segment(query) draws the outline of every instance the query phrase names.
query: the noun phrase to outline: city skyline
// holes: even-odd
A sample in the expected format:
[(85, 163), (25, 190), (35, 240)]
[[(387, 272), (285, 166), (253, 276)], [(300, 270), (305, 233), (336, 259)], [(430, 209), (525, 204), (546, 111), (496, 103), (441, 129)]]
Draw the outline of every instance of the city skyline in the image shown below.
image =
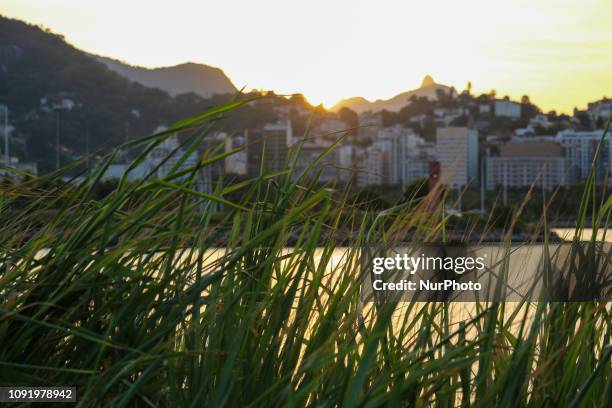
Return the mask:
[(565, 1), (526, 2), (522, 0), (506, 3), (471, 1), (458, 4), (442, 1), (405, 5), (364, 2), (300, 5), (270, 1), (254, 4), (207, 4), (178, 0), (171, 8), (137, 1), (128, 3), (112, 0), (101, 5), (70, 1), (0, 0), (3, 15), (47, 27), (80, 49), (146, 67), (166, 66), (191, 61), (221, 67), (237, 87), (269, 89), (282, 93), (302, 93), (313, 103), (330, 107), (344, 97), (362, 96), (371, 100), (388, 98), (406, 90), (417, 88), (423, 76), (431, 74), (437, 82), (463, 89), (470, 80), (476, 93), (496, 89), (498, 95), (519, 99), (524, 93), (545, 110), (569, 113), (574, 107), (585, 108), (587, 102), (612, 94), (612, 55), (612, 28), (605, 19), (612, 6), (611, 0), (589, 0), (578, 5)]

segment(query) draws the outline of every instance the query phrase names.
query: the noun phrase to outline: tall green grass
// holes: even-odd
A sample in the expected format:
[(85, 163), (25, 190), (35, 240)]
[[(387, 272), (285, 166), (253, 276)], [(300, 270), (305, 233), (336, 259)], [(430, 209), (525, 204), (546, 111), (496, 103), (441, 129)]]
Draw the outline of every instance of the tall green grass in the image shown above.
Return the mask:
[[(317, 185), (316, 163), (302, 175), (292, 174), (292, 170), (215, 188), (212, 194), (197, 190), (196, 175), (206, 166), (225, 158), (225, 154), (208, 154), (192, 169), (179, 168), (164, 180), (149, 178), (131, 183), (126, 176), (112, 193), (100, 199), (93, 194), (114, 154), (69, 185), (58, 180), (81, 167), (3, 185), (0, 225), (0, 385), (76, 386), (78, 406), (266, 406), (437, 406), (441, 407), (468, 406), (609, 406), (612, 400), (610, 303), (402, 303), (364, 304), (360, 296), (359, 248), (370, 242), (389, 241), (409, 228), (423, 241), (444, 235), (447, 219), (431, 195), (378, 214), (349, 199), (348, 193)], [(244, 101), (231, 103), (179, 123), (166, 132), (130, 142), (128, 147), (142, 150), (136, 166), (152, 148), (177, 131), (190, 132), (183, 145), (186, 157), (199, 146), (226, 112), (239, 108)], [(594, 204), (588, 187), (576, 226), (582, 228), (589, 207), (596, 226), (609, 221), (612, 200)], [(586, 262), (584, 267), (597, 268), (597, 264)], [(339, 246), (346, 241), (350, 230), (350, 245)]]

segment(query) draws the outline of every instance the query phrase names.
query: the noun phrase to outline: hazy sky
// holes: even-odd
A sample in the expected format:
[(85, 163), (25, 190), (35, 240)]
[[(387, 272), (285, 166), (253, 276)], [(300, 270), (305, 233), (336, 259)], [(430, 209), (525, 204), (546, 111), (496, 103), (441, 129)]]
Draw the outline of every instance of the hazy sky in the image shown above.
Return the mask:
[(312, 102), (329, 106), (342, 98), (359, 95), (370, 99), (387, 98), (402, 91), (417, 87), (424, 75), (431, 74), (436, 81), (462, 89), (472, 80), (474, 91), (483, 92), (495, 88), (499, 96), (508, 95), (517, 99), (525, 93), (545, 110), (571, 111), (605, 95), (612, 98), (612, 0), (429, 0), (425, 1), (389, 0), (318, 0), (302, 1), (278, 0), (211, 1), (193, 0), (0, 0), (0, 13), (50, 28), (81, 49), (148, 67), (171, 65), (187, 61), (201, 62), (222, 68), (237, 87), (272, 89), (282, 93), (302, 92)]

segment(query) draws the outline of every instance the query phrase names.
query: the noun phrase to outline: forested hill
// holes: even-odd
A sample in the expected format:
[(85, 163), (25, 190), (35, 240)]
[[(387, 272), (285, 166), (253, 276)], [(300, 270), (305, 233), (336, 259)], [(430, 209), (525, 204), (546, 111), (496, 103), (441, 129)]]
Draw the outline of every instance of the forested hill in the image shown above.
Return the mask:
[(131, 80), (148, 87), (162, 89), (174, 96), (186, 92), (193, 92), (202, 97), (207, 98), (219, 94), (234, 94), (237, 90), (230, 80), (221, 69), (202, 64), (192, 63), (186, 63), (170, 67), (150, 68), (135, 66), (110, 58), (94, 56), (94, 58), (102, 62), (110, 69)]
[(15, 127), (11, 139), (11, 154), (15, 156), (38, 162), (40, 171), (45, 172), (54, 167), (56, 131), (59, 116), (60, 143), (63, 163), (86, 151), (88, 138), (90, 149), (120, 144), (126, 137), (149, 134), (159, 125), (165, 125), (180, 118), (195, 114), (218, 102), (205, 99), (192, 93), (172, 97), (162, 90), (146, 88), (121, 76), (65, 41), (63, 37), (29, 24), (0, 16), (0, 104), (9, 105), (11, 125)]

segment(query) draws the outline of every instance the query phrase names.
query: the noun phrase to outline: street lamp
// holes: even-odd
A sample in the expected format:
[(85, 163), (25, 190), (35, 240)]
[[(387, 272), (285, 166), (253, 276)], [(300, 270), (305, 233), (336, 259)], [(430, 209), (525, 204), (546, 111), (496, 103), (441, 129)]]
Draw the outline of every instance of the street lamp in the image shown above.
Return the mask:
[(56, 170), (59, 170), (60, 164), (60, 114), (58, 110), (56, 113)]
[(3, 105), (4, 111), (4, 142), (5, 164), (8, 166), (10, 163), (9, 145), (8, 132), (8, 107), (7, 105)]
[[(9, 167), (10, 161), (9, 147), (8, 132), (8, 106), (3, 104), (4, 110), (4, 127), (5, 161), (5, 165)], [(10, 265), (11, 265), (7, 256), (5, 260), (6, 276), (10, 273)]]

